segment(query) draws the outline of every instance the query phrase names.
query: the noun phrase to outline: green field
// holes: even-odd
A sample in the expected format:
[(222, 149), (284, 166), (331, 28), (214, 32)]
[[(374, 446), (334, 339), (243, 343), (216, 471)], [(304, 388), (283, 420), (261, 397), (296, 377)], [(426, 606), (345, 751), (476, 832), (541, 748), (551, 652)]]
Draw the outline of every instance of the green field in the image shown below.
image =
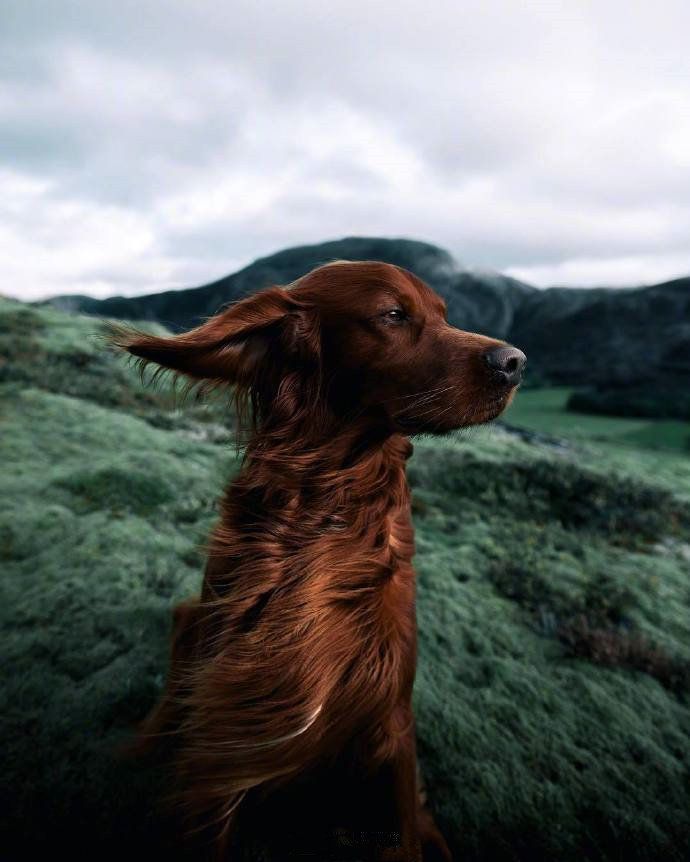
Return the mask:
[[(648, 439), (672, 440), (671, 423), (634, 422), (564, 413), (564, 391), (522, 391), (505, 421), (547, 436), (531, 439), (497, 426), (441, 439), (418, 438), (409, 469), (418, 542), (420, 657), (415, 695), (420, 753), (431, 802), (459, 860), (685, 860), (690, 859), (690, 458), (676, 444), (655, 451)], [(232, 448), (232, 420), (221, 403), (176, 408), (170, 392), (143, 389), (136, 374), (104, 350), (94, 336), (96, 321), (2, 300), (0, 304), (0, 587), (0, 618), (4, 647), (0, 709), (2, 760), (1, 858), (22, 860), (64, 852), (75, 859), (175, 855), (152, 809), (160, 774), (117, 759), (114, 749), (154, 700), (165, 674), (170, 606), (199, 587), (203, 564), (199, 547), (215, 518), (215, 498), (239, 462)], [(262, 858), (257, 835), (253, 858)]]
[(637, 448), (663, 450), (690, 453), (690, 423), (677, 420), (663, 420), (624, 418), (582, 414), (566, 411), (566, 403), (573, 390), (568, 387), (555, 387), (547, 389), (528, 389), (521, 391), (504, 416), (506, 422), (538, 432), (583, 441), (593, 441)]

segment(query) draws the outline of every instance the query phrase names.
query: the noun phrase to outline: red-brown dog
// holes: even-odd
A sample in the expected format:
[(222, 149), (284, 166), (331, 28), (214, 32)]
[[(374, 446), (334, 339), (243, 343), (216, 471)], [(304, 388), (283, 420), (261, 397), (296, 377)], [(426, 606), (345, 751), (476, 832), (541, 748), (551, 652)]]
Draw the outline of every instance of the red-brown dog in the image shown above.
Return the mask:
[[(233, 305), (190, 332), (167, 338), (118, 329), (113, 342), (146, 363), (154, 363), (207, 385), (230, 384), (250, 429), (243, 468), (224, 493), (219, 521), (209, 542), (209, 557), (200, 597), (177, 607), (167, 690), (140, 730), (141, 744), (171, 738), (178, 796), (193, 824), (213, 831), (220, 849), (248, 799), (280, 799), (264, 829), (287, 829), (299, 812), (320, 833), (349, 821), (367, 859), (450, 859), (449, 849), (419, 795), (411, 698), (416, 664), (414, 540), (404, 463), (413, 450), (407, 435), (444, 432), (494, 419), (507, 406), (521, 378), (525, 355), (502, 342), (450, 327), (443, 300), (411, 272), (387, 263), (338, 261), (319, 267), (287, 287), (270, 287)], [(301, 803), (277, 826), (290, 792)]]

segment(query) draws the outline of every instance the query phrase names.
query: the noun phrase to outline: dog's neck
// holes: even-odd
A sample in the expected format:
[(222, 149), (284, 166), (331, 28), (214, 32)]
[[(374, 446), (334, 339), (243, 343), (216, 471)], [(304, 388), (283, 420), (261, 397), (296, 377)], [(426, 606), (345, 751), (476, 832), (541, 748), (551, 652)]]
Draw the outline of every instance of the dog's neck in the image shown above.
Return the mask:
[(413, 447), (408, 438), (394, 429), (387, 418), (373, 409), (357, 416), (344, 418), (334, 414), (322, 415), (312, 423), (306, 422), (297, 427), (273, 427), (268, 434), (264, 429), (255, 434), (246, 447), (242, 472), (252, 474), (259, 482), (284, 488), (304, 488), (306, 484), (317, 482), (329, 485), (346, 480), (349, 484), (358, 476), (366, 478), (366, 473), (382, 465), (403, 462), (410, 456)]
[(256, 543), (257, 553), (264, 553), (266, 536), (270, 536), (272, 552), (285, 545), (285, 556), (297, 536), (304, 545), (322, 541), (329, 534), (334, 539), (333, 552), (339, 559), (342, 537), (381, 553), (388, 559), (391, 552), (403, 559), (410, 559), (414, 551), (409, 509), (410, 498), (404, 465), (414, 449), (407, 436), (370, 425), (362, 418), (334, 431), (330, 438), (312, 441), (311, 446), (281, 443), (271, 447), (271, 437), (261, 436), (248, 444), (242, 469), (225, 491), (220, 508), (221, 517), (211, 543), (211, 571), (224, 575), (228, 555), (238, 560)]
[(306, 440), (302, 437), (275, 439), (275, 435), (257, 435), (247, 446), (241, 471), (228, 486), (221, 505), (221, 522), (228, 530), (243, 530), (256, 523), (269, 524), (275, 533), (277, 524), (285, 535), (298, 533), (311, 540), (329, 530), (352, 529), (358, 536), (409, 512), (409, 491), (405, 474), (405, 464), (414, 448), (407, 437), (392, 430), (383, 423), (373, 423), (369, 417), (361, 416), (339, 428), (332, 428), (330, 434)]

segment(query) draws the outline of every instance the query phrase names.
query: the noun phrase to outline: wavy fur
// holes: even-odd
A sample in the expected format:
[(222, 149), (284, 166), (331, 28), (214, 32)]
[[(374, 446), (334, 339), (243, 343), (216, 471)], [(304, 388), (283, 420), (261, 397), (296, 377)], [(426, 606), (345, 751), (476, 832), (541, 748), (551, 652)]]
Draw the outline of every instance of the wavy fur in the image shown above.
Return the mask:
[[(224, 492), (218, 522), (208, 542), (208, 560), (200, 597), (176, 608), (170, 669), (165, 693), (139, 729), (138, 744), (142, 751), (167, 739), (176, 772), (175, 793), (190, 826), (211, 832), (221, 856), (244, 797), (259, 789), (263, 796), (342, 760), (363, 785), (380, 774), (400, 835), (400, 844), (381, 851), (381, 859), (421, 860), (422, 844), (449, 860), (448, 848), (418, 796), (412, 696), (416, 662), (414, 540), (405, 465), (413, 449), (406, 433), (443, 431), (485, 419), (511, 396), (493, 390), (480, 356), (497, 342), (447, 327), (441, 301), (423, 282), (401, 268), (374, 262), (335, 262), (318, 268), (287, 287), (270, 287), (227, 308), (192, 331), (173, 337), (159, 337), (118, 327), (111, 331), (111, 343), (135, 356), (142, 369), (152, 363), (201, 387), (232, 386), (246, 441), (242, 470)], [(417, 328), (406, 332), (386, 309), (392, 304), (405, 304)]]

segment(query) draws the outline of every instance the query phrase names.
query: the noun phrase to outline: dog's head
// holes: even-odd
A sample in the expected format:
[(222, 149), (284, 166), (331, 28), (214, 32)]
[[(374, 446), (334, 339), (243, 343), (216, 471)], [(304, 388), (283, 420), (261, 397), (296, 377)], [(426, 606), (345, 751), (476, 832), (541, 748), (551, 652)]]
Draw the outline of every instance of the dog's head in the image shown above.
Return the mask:
[(286, 287), (269, 287), (226, 308), (195, 329), (173, 337), (160, 337), (116, 327), (110, 340), (145, 363), (152, 363), (207, 384), (231, 384), (252, 403), (256, 423), (274, 427), (290, 420), (318, 424), (318, 417), (328, 416), (342, 423), (355, 416), (374, 415), (402, 433), (440, 433), (492, 420), (505, 409), (520, 382), (525, 362), (524, 353), (500, 341), (449, 326), (444, 302), (428, 285), (408, 271), (387, 263), (336, 261), (319, 267)]

